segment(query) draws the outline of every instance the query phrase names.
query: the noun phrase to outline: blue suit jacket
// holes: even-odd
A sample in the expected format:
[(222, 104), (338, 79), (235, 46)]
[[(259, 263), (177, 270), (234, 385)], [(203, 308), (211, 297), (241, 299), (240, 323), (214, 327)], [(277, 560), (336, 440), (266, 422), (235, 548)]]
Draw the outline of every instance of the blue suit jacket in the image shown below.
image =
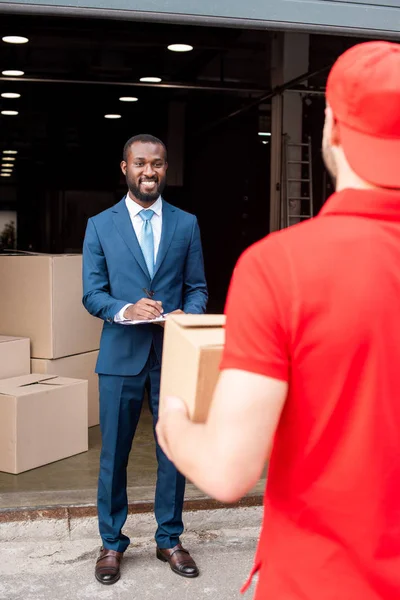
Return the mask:
[(200, 314), (205, 312), (208, 295), (204, 271), (203, 257), (199, 230), (196, 217), (169, 204), (163, 200), (162, 233), (153, 279), (151, 279), (126, 206), (124, 197), (118, 204), (88, 220), (83, 249), (83, 303), (89, 313), (104, 320), (96, 372), (103, 374), (127, 376), (137, 375), (145, 365), (153, 343), (160, 361), (162, 354), (163, 328), (158, 325), (123, 326), (114, 322), (114, 316), (128, 303), (135, 303), (144, 296), (143, 287), (155, 291), (154, 299), (162, 301), (165, 313), (180, 309), (187, 313)]

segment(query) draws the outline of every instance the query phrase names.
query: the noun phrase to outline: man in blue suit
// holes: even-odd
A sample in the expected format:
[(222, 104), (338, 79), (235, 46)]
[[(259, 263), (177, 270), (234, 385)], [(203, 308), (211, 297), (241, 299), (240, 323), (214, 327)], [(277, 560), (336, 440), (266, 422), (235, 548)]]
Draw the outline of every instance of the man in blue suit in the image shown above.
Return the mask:
[[(147, 390), (154, 428), (158, 415), (163, 329), (160, 324), (145, 322), (169, 313), (204, 313), (208, 299), (199, 229), (196, 217), (165, 202), (161, 196), (166, 181), (167, 155), (165, 146), (160, 140), (149, 135), (138, 135), (125, 144), (121, 169), (127, 180), (128, 193), (119, 203), (88, 221), (83, 250), (83, 302), (88, 312), (104, 321), (96, 371), (99, 375), (100, 405), (100, 423), (102, 438), (98, 492), (98, 517), (102, 546), (95, 570), (96, 579), (107, 586), (114, 583), (120, 578), (120, 561), (131, 540), (121, 532), (127, 517), (127, 465), (133, 439), (140, 415), (144, 395)], [(179, 541), (183, 530), (182, 515), (185, 480), (163, 453), (156, 440), (158, 467), (155, 502), (157, 557), (170, 565), (174, 572), (185, 577), (196, 577), (199, 573), (197, 565)], [(123, 324), (128, 320), (142, 320), (144, 324), (134, 325)]]

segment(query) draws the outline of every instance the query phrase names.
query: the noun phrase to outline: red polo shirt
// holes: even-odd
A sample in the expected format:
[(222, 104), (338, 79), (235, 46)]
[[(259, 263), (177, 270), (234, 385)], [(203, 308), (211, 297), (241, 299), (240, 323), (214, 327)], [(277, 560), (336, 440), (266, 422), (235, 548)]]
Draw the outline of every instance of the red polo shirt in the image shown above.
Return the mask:
[(348, 189), (331, 197), (317, 218), (269, 236), (244, 253), (234, 273), (227, 303), (226, 347), (222, 367), (249, 371), (289, 382), (289, 393), (277, 431), (269, 467), (263, 526), (254, 571), (260, 571), (255, 600), (400, 600), (400, 192), (361, 191)]

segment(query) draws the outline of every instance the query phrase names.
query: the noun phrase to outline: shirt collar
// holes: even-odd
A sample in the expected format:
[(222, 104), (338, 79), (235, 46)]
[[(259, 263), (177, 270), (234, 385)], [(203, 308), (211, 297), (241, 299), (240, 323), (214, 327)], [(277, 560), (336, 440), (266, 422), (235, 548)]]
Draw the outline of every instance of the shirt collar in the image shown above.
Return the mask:
[[(127, 194), (125, 200), (126, 205), (131, 216), (131, 217), (135, 217), (144, 209)], [(162, 213), (162, 199), (160, 195), (157, 200), (149, 208), (155, 212), (160, 217)]]
[(346, 189), (342, 191), (335, 193), (330, 197), (322, 208), (319, 214), (322, 216), (331, 215), (339, 215), (358, 216), (383, 220), (396, 221), (400, 221), (400, 190), (372, 190)]

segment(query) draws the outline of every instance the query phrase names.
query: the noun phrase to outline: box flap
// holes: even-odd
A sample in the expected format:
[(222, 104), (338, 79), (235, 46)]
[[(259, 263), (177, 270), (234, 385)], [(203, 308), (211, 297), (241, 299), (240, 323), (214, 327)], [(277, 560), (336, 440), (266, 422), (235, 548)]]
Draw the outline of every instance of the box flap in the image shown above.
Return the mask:
[(11, 249), (13, 250), (4, 249), (2, 255), (5, 256), (21, 256), (28, 257), (26, 256), (38, 257), (36, 256), (43, 257), (47, 257), (52, 258), (59, 257), (80, 256), (82, 253), (68, 253), (58, 254), (44, 253), (29, 251)]
[(184, 328), (213, 328), (222, 327), (225, 325), (226, 319), (225, 315), (221, 314), (208, 314), (210, 315), (203, 314), (199, 315), (190, 314), (186, 315), (179, 315), (168, 317), (174, 320), (177, 324)]
[(56, 377), (55, 375), (43, 374), (29, 374), (31, 375), (26, 375), (0, 380), (0, 393), (7, 391), (11, 389), (15, 390), (15, 389), (41, 383), (48, 380), (55, 379)]
[(61, 387), (85, 383), (87, 386), (87, 380), (76, 379), (72, 378), (60, 377), (56, 375), (39, 374), (30, 375), (12, 378), (5, 380), (0, 380), (0, 397), (1, 395), (20, 397), (45, 391), (47, 386), (49, 388)]
[(6, 336), (0, 335), (0, 343), (5, 343), (10, 342), (17, 341), (25, 339), (29, 339), (27, 338), (12, 336)]

